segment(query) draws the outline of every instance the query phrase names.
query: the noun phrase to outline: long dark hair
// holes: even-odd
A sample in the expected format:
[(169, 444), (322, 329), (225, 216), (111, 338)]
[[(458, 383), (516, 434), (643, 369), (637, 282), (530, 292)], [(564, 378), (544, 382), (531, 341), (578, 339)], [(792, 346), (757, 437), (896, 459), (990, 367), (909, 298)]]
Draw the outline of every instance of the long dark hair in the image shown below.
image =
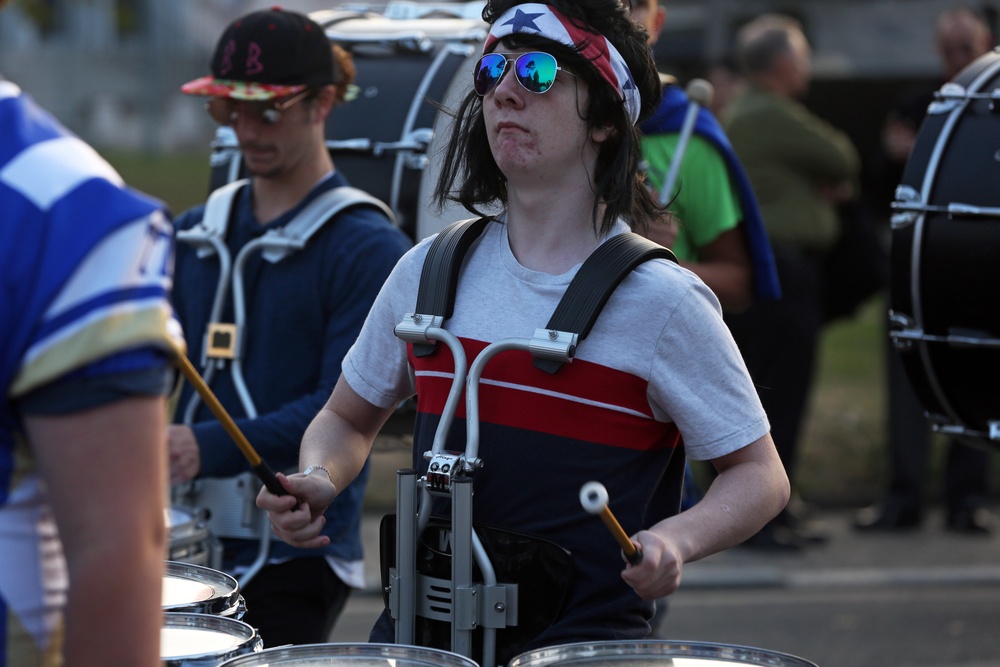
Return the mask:
[[(632, 123), (619, 96), (599, 74), (595, 66), (574, 49), (539, 36), (517, 34), (502, 40), (511, 47), (544, 48), (590, 85), (589, 106), (583, 112), (588, 128), (613, 127), (612, 135), (600, 145), (594, 177), (596, 198), (592, 216), (595, 234), (604, 235), (610, 232), (616, 220), (622, 216), (635, 231), (646, 231), (648, 224), (664, 212), (645, 185), (640, 169), (641, 153), (638, 129)], [(471, 90), (454, 113), (455, 121), (445, 154), (444, 163), (434, 193), (434, 201), (442, 207), (450, 200), (478, 214), (507, 200), (506, 180), (491, 154), (482, 112), (482, 100), (469, 86)], [(621, 54), (628, 66), (641, 97), (640, 122), (651, 114), (659, 104), (662, 93), (659, 78), (648, 47), (646, 30), (633, 22), (619, 0), (548, 0), (549, 4), (568, 17), (607, 37)], [(528, 0), (490, 0), (483, 11), (483, 19), (491, 25), (511, 7), (522, 4)], [(598, 221), (599, 206), (605, 204), (604, 213)]]

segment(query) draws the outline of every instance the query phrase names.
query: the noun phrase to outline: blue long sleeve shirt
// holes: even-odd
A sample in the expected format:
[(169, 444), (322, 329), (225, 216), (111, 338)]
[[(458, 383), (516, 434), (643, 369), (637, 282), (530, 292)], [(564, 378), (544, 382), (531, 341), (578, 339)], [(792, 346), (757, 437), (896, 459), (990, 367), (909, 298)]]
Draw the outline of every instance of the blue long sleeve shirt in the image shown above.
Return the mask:
[[(258, 416), (249, 419), (240, 401), (229, 365), (214, 374), (211, 388), (262, 459), (275, 471), (295, 467), (304, 430), (326, 401), (340, 375), (342, 358), (353, 343), (378, 292), (398, 259), (411, 245), (409, 238), (374, 208), (358, 205), (340, 213), (313, 236), (305, 248), (274, 264), (253, 252), (243, 270), (246, 317), (242, 359), (243, 375)], [(185, 331), (191, 360), (198, 366), (220, 271), (218, 256), (198, 258), (193, 247), (178, 242), (174, 304)], [(359, 516), (368, 475), (367, 464), (356, 480), (341, 492), (327, 511), (324, 533), (331, 537), (331, 544), (320, 552), (350, 561), (362, 558)], [(249, 465), (224, 429), (202, 402), (195, 415), (192, 427), (201, 451), (201, 477), (230, 477), (250, 469)], [(264, 226), (253, 215), (251, 187), (243, 187), (234, 200), (226, 241), (233, 260), (244, 245), (274, 228), (284, 226), (320, 193), (347, 183), (343, 176), (336, 172), (318, 184), (299, 206)], [(179, 230), (189, 229), (202, 220), (205, 206), (198, 206), (178, 216), (174, 226)], [(270, 558), (292, 557), (307, 552), (273, 540)], [(185, 384), (175, 419), (180, 422), (193, 390)], [(222, 313), (223, 322), (235, 322), (231, 290)], [(255, 550), (248, 549), (245, 560), (250, 561)]]

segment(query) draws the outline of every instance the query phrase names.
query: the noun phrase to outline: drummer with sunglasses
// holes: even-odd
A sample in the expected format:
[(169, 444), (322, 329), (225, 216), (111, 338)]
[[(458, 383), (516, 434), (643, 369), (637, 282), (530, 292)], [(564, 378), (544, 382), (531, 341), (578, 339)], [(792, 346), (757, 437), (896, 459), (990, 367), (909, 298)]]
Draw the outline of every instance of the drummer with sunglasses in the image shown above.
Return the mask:
[[(571, 552), (573, 579), (562, 613), (552, 624), (538, 628), (523, 646), (498, 646), (497, 664), (504, 664), (516, 652), (570, 641), (641, 639), (649, 634), (654, 600), (678, 589), (684, 564), (741, 543), (780, 511), (788, 497), (788, 482), (769, 435), (768, 419), (722, 317), (718, 300), (697, 276), (670, 261), (658, 259), (643, 263), (617, 286), (572, 362), (551, 375), (534, 367), (529, 354), (504, 352), (484, 367), (480, 391), (479, 455), (484, 465), (473, 474), (474, 522), (551, 540)], [(662, 93), (642, 28), (632, 23), (618, 0), (556, 1), (546, 4), (492, 0), (482, 14), (492, 27), (459, 109), (436, 193), (439, 203), (452, 198), (474, 211), (500, 210), (467, 254), (458, 282), (454, 313), (442, 326), (461, 341), (470, 361), (490, 342), (513, 337), (528, 338), (547, 321), (583, 261), (608, 238), (632, 229), (642, 230), (661, 213), (639, 175), (640, 146), (635, 124), (655, 109)], [(362, 468), (374, 436), (399, 401), (414, 394), (419, 398), (413, 465), (422, 474), (450, 381), (451, 361), (447, 349), (419, 358), (392, 330), (414, 307), (421, 269), (431, 241), (422, 241), (400, 261), (382, 290), (357, 342), (345, 358), (343, 374), (328, 402), (305, 433), (299, 467), (323, 466), (330, 474), (279, 476), (291, 496), (278, 497), (262, 489), (257, 500), (281, 538), (304, 548), (324, 545), (322, 511)], [(605, 484), (615, 516), (644, 555), (639, 565), (626, 564), (604, 525), (579, 507), (580, 487), (591, 479)], [(679, 513), (681, 478), (664, 475), (671, 463), (683, 465), (684, 453), (713, 463), (719, 474), (698, 505)], [(374, 641), (393, 641), (392, 620), (384, 613), (370, 635)], [(464, 414), (458, 414), (445, 450), (463, 449)]]
[[(348, 181), (334, 165), (325, 143), (325, 125), (332, 108), (344, 102), (355, 74), (350, 54), (329, 42), (321, 27), (305, 15), (276, 8), (248, 14), (231, 23), (220, 37), (211, 64), (211, 74), (182, 85), (183, 93), (207, 97), (206, 110), (215, 122), (234, 131), (248, 182), (235, 194), (225, 219), (222, 253), (180, 242), (177, 247), (175, 305), (186, 334), (191, 362), (202, 371), (220, 402), (261, 457), (275, 470), (294, 468), (303, 431), (330, 393), (339, 375), (342, 357), (356, 337), (378, 290), (411, 241), (377, 207), (351, 206), (325, 222), (300, 251), (274, 262), (248, 245), (298, 220), (313, 204)], [(266, 563), (241, 590), (248, 608), (243, 620), (258, 629), (265, 646), (325, 642), (351, 590), (364, 585), (359, 519), (368, 469), (330, 505), (323, 534), (328, 543), (313, 550), (294, 549), (275, 540), (270, 543)], [(185, 384), (169, 436), (171, 483), (230, 478), (250, 469), (224, 428)], [(225, 538), (222, 569), (241, 577), (260, 551), (258, 539)], [(227, 353), (237, 353), (232, 337), (230, 347), (217, 345), (209, 327), (234, 322), (241, 307), (246, 315), (238, 352), (242, 374)], [(204, 204), (177, 216), (178, 238), (206, 222)], [(232, 498), (238, 509), (253, 499)], [(219, 290), (223, 295), (218, 313), (214, 311)], [(227, 253), (230, 272), (228, 281), (223, 257)], [(236, 288), (237, 275), (243, 284), (242, 297)]]

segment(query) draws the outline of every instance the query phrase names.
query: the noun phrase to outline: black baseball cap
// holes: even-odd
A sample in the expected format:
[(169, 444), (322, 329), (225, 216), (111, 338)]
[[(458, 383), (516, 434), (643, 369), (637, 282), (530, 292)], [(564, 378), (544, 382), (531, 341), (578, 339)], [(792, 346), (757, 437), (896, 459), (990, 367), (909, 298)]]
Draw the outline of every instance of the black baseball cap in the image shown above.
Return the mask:
[(226, 97), (243, 100), (264, 100), (293, 95), (307, 88), (333, 84), (335, 80), (334, 61), (330, 43), (321, 27), (304, 14), (273, 7), (267, 10), (256, 11), (232, 22), (221, 35), (211, 61), (211, 75), (190, 81), (180, 88), (184, 94)]

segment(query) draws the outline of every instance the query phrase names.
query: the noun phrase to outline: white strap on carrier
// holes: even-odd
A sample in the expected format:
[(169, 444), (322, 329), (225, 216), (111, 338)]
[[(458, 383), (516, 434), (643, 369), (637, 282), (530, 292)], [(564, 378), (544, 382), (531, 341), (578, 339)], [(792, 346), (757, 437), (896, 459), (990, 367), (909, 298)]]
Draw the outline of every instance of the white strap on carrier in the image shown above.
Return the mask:
[[(357, 188), (342, 186), (321, 193), (287, 224), (270, 230), (245, 245), (233, 261), (225, 241), (237, 194), (251, 181), (242, 179), (224, 185), (212, 192), (207, 201), (201, 222), (189, 229), (177, 232), (177, 240), (194, 246), (198, 259), (204, 259), (216, 254), (220, 265), (220, 274), (205, 336), (201, 363), (204, 380), (208, 385), (217, 370), (229, 364), (235, 387), (247, 418), (256, 418), (257, 411), (244, 379), (242, 369), (243, 337), (245, 333), (245, 305), (243, 285), (243, 269), (249, 256), (258, 251), (267, 262), (276, 263), (305, 248), (312, 237), (344, 210), (358, 206), (369, 206), (381, 211), (395, 224), (395, 217), (391, 209), (380, 200)], [(256, 560), (239, 579), (244, 587), (266, 562), (271, 532), (266, 514), (257, 508), (254, 501), (260, 484), (252, 473), (247, 472), (231, 478), (205, 478), (175, 488), (174, 501), (196, 510), (211, 508), (205, 523), (214, 537), (260, 539), (260, 546)], [(226, 294), (231, 288), (235, 323), (220, 322)], [(184, 424), (192, 425), (200, 397), (194, 392), (184, 410)]]
[[(272, 263), (279, 262), (293, 251), (303, 249), (311, 237), (329, 221), (344, 209), (363, 204), (369, 205), (380, 210), (395, 224), (395, 214), (385, 203), (361, 190), (350, 186), (341, 186), (322, 193), (302, 210), (292, 221), (282, 227), (270, 230), (263, 235), (263, 258)], [(211, 193), (207, 201), (202, 221), (190, 230), (178, 232), (179, 239), (196, 244), (199, 258), (207, 256), (217, 251), (217, 246), (208, 243), (209, 239), (224, 239), (228, 228), (234, 199), (243, 186), (249, 184), (249, 179), (241, 179), (222, 186)]]

